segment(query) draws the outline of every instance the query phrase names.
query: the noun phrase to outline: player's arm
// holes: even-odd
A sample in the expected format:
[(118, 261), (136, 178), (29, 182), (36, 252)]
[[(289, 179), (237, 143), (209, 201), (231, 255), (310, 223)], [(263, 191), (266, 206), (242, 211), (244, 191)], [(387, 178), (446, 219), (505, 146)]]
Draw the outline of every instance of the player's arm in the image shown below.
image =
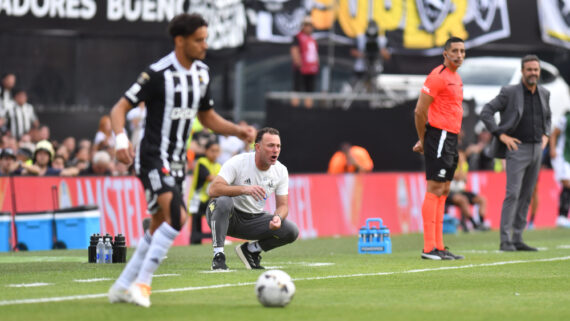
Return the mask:
[(199, 111), (198, 116), (199, 121), (206, 127), (214, 131), (214, 132), (226, 135), (236, 136), (250, 143), (255, 140), (256, 130), (252, 126), (244, 125), (238, 125), (225, 119), (212, 109), (207, 110)]
[(122, 97), (114, 106), (111, 111), (110, 114), (112, 129), (116, 136), (115, 148), (116, 150), (116, 158), (123, 163), (128, 165), (132, 163), (134, 152), (127, 136), (124, 130), (126, 114), (132, 107), (132, 105), (126, 98)]
[(269, 227), (271, 230), (275, 230), (280, 228), (283, 220), (288, 216), (288, 195), (276, 195), (276, 209), (274, 213), (274, 215), (271, 221)]
[(552, 132), (550, 138), (549, 137), (550, 155), (551, 159), (553, 159), (557, 156), (556, 149), (556, 145), (559, 137), (561, 133), (561, 131), (560, 129), (556, 127)]
[(261, 200), (265, 198), (265, 190), (261, 186), (253, 185), (254, 186), (248, 185), (241, 186), (237, 185), (232, 185), (228, 184), (226, 180), (221, 176), (219, 175), (214, 178), (208, 189), (208, 195), (211, 197), (227, 196), (231, 197), (243, 195), (250, 195), (257, 201)]
[(424, 92), (420, 92), (420, 95), (417, 102), (415, 110), (415, 125), (419, 139), (413, 148), (413, 151), (420, 153), (423, 153), (423, 148), (426, 125), (428, 118), (428, 110), (434, 98)]

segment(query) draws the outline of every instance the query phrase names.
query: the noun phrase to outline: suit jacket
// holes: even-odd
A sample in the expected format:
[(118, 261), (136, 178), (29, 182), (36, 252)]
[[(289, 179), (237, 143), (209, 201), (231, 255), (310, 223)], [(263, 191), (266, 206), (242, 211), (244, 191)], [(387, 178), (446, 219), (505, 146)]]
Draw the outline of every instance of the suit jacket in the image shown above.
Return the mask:
[[(524, 95), (522, 82), (518, 84), (512, 85), (502, 87), (499, 95), (485, 105), (480, 115), (481, 119), (487, 128), (494, 136), (491, 145), (491, 151), (489, 156), (500, 158), (505, 158), (507, 146), (499, 140), (499, 136), (503, 133), (511, 135), (517, 127), (522, 117), (524, 104)], [(539, 84), (537, 88), (542, 108), (543, 123), (544, 133), (549, 137), (551, 129), (551, 112), (549, 102), (550, 92)], [(496, 123), (494, 116), (496, 112), (500, 112), (500, 124)]]

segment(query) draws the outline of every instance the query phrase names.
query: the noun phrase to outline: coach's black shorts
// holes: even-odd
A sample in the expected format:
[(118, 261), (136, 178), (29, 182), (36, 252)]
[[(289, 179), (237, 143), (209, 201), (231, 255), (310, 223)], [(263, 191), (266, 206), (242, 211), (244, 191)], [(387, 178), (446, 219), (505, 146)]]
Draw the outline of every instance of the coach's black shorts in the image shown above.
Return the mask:
[(428, 125), (426, 125), (426, 130), (424, 138), (424, 153), (426, 168), (426, 179), (443, 182), (452, 180), (458, 163), (458, 159), (457, 144), (458, 144), (457, 135)]
[[(183, 169), (183, 165), (178, 165), (173, 163), (170, 164), (170, 171), (163, 167), (160, 159), (153, 160), (145, 159), (143, 165), (138, 169), (137, 176), (144, 187), (148, 213), (153, 214), (158, 211), (158, 196), (163, 193), (168, 192), (179, 193), (182, 199), (184, 199), (182, 194), (184, 179), (185, 177)], [(182, 205), (186, 209), (184, 201)], [(182, 170), (177, 169), (182, 166)]]

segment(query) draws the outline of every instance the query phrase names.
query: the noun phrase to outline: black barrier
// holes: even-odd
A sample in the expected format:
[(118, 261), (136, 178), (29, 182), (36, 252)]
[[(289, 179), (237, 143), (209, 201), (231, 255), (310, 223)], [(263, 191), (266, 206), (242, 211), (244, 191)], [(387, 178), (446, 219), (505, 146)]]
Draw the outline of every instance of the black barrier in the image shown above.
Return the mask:
[(283, 149), (279, 160), (287, 166), (290, 172), (294, 173), (325, 172), (328, 167), (328, 162), (341, 143), (345, 141), (366, 148), (374, 162), (374, 171), (414, 171), (421, 170), (423, 166), (422, 156), (412, 152), (412, 148), (417, 140), (417, 135), (414, 123), (414, 115), (415, 101), (410, 101), (392, 108), (380, 108), (374, 109), (358, 107), (345, 110), (338, 108), (318, 108), (308, 109), (291, 107), (288, 102), (280, 100), (272, 101), (267, 100), (266, 126), (277, 128), (280, 132)]

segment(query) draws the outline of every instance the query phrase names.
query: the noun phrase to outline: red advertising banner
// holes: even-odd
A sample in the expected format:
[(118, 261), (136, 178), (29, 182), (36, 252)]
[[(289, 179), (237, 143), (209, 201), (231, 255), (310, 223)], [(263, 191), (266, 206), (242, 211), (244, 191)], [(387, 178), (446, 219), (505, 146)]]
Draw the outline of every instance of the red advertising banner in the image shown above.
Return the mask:
[[(368, 218), (381, 218), (392, 234), (422, 232), (421, 209), (426, 187), (424, 173), (372, 173), (364, 174), (328, 175), (324, 174), (300, 175), (291, 175), (289, 185), (289, 218), (298, 225), (301, 238), (308, 238), (347, 235), (355, 235)], [(143, 234), (142, 221), (146, 216), (146, 202), (142, 186), (136, 177), (89, 177), (71, 178), (49, 177), (1, 177), (0, 182), (0, 211), (14, 213), (35, 212), (86, 205), (98, 205), (101, 215), (101, 233), (126, 235), (127, 245), (134, 245)], [(469, 174), (468, 189), (487, 198), (487, 217), (493, 229), (499, 227), (501, 207), (505, 193), (506, 177), (504, 173), (484, 172), (474, 172)], [(540, 203), (535, 221), (535, 227), (554, 227), (558, 212), (559, 184), (555, 181), (551, 170), (543, 170), (540, 175), (538, 185)], [(189, 229), (187, 225), (174, 243), (178, 245), (187, 245), (189, 238)], [(265, 208), (272, 210), (275, 206), (274, 198), (270, 198)], [(459, 216), (458, 210), (451, 206), (449, 214)]]

